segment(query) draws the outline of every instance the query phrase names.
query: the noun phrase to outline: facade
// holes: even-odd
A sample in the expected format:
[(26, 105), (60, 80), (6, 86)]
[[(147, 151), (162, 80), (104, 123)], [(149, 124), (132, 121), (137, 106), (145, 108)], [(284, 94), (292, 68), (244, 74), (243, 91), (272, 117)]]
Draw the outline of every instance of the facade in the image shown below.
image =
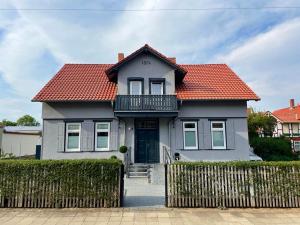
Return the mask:
[(272, 136), (276, 137), (285, 136), (290, 138), (291, 140), (292, 147), (294, 151), (300, 151), (300, 105), (295, 105), (295, 103), (294, 99), (290, 99), (290, 103), (289, 107), (276, 110), (272, 112), (268, 112), (268, 114), (274, 117), (277, 121), (277, 123)]
[(175, 58), (168, 58), (149, 46), (147, 44), (125, 58), (121, 52), (118, 56), (118, 62), (114, 64), (66, 64), (32, 100), (42, 102), (43, 132), (42, 159), (51, 159), (107, 158), (113, 155), (122, 158), (122, 154), (118, 150), (120, 146), (125, 145), (130, 149), (132, 163), (162, 163), (165, 149), (169, 150), (172, 158), (176, 154), (182, 160), (190, 161), (203, 160), (223, 161), (228, 160), (250, 160), (247, 124), (247, 100), (259, 100), (258, 96), (225, 64), (178, 65)]
[(29, 126), (25, 127), (19, 126), (6, 126), (3, 131), (2, 138), (2, 142), (1, 147), (2, 153), (7, 154), (11, 153), (12, 154), (17, 157), (22, 156), (26, 156), (35, 155), (36, 151), (36, 145), (39, 145), (41, 141), (41, 136), (42, 128), (40, 127), (33, 127)]

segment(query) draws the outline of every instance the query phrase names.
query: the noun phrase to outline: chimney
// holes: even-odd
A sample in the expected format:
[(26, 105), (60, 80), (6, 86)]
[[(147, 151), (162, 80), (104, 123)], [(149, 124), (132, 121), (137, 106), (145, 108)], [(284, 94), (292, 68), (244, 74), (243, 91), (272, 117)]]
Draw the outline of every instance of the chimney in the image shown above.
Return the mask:
[(118, 62), (124, 59), (124, 53), (118, 53)]
[(174, 63), (176, 63), (176, 57), (169, 57), (168, 59)]
[(291, 109), (295, 107), (295, 103), (294, 99), (290, 99), (290, 107)]

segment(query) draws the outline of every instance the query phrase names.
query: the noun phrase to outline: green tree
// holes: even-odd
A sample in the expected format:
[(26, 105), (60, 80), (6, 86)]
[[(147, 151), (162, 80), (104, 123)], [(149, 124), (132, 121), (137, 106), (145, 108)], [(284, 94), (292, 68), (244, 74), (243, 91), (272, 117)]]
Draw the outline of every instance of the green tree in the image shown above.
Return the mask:
[(248, 116), (248, 130), (250, 139), (254, 137), (258, 137), (260, 132), (266, 136), (272, 136), (276, 123), (277, 123), (275, 118), (267, 115), (265, 113), (261, 112), (254, 112), (253, 110), (249, 110), (251, 111)]
[(29, 115), (25, 115), (21, 117), (17, 120), (17, 125), (22, 126), (39, 126), (40, 124), (36, 119)]
[(4, 119), (0, 122), (0, 126), (15, 126), (18, 124), (15, 122)]

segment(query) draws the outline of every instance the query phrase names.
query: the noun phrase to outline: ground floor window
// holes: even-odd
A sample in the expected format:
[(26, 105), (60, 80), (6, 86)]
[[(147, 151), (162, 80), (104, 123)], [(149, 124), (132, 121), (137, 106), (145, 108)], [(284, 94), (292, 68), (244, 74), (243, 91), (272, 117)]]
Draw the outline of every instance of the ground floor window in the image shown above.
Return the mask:
[(197, 129), (197, 122), (183, 122), (184, 145), (184, 149), (198, 149)]
[(294, 150), (296, 151), (300, 151), (300, 141), (294, 141)]
[(80, 151), (80, 140), (81, 124), (79, 123), (67, 123), (66, 126), (66, 151)]
[(108, 122), (98, 122), (100, 123), (96, 123), (95, 130), (95, 149), (98, 150), (109, 150), (109, 146), (110, 132), (110, 123)]
[(212, 121), (211, 124), (211, 128), (212, 144), (212, 148), (215, 149), (226, 149), (226, 141), (225, 126), (225, 122), (223, 121)]

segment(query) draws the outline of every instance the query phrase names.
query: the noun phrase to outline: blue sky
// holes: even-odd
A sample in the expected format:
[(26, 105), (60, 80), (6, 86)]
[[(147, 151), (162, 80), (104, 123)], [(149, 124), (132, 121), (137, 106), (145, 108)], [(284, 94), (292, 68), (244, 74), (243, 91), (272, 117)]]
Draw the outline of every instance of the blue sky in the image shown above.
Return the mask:
[[(179, 63), (227, 63), (263, 100), (259, 102), (248, 102), (258, 110), (273, 110), (277, 108), (287, 107), (289, 98), (295, 98), (296, 102), (300, 102), (300, 9), (278, 10), (266, 10), (248, 10), (184, 11), (172, 12), (168, 11), (136, 12), (107, 12), (23, 11), (19, 10), (11, 11), (0, 11), (0, 121), (4, 118), (14, 120), (25, 114), (31, 114), (41, 121), (41, 104), (29, 101), (38, 91), (59, 69), (65, 63), (116, 63), (117, 52), (123, 52), (127, 55), (138, 48), (147, 43), (168, 56), (176, 56)], [(245, 7), (278, 6), (283, 5), (282, 1), (276, 0), (254, 0), (242, 1), (238, 0), (218, 1), (212, 0), (160, 1), (156, 0), (104, 1), (66, 0), (36, 0), (12, 1), (1, 0), (0, 8), (80, 8), (141, 9), (176, 8)], [(283, 6), (300, 6), (300, 1), (286, 0)]]

